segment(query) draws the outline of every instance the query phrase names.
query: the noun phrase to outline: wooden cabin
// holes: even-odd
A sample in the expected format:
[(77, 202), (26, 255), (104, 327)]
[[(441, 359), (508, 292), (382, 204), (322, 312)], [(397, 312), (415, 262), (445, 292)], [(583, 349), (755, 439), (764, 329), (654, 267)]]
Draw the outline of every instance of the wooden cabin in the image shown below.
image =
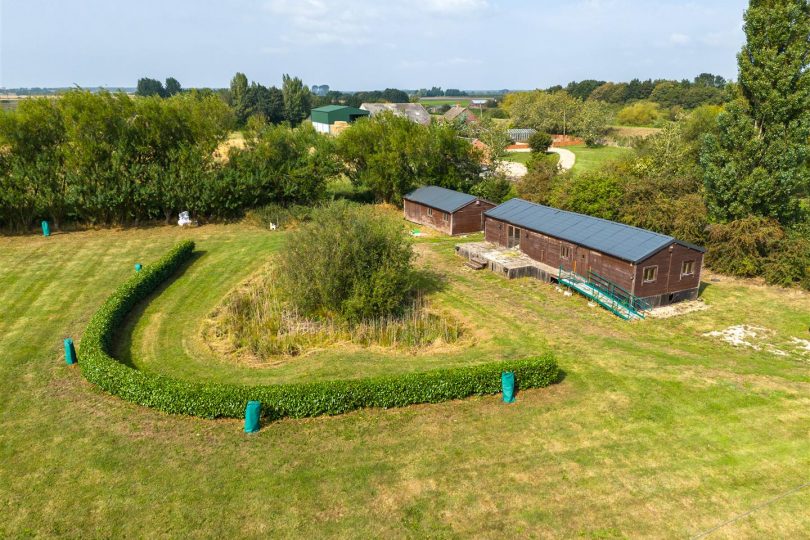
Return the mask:
[(531, 259), (549, 267), (549, 276), (558, 268), (587, 277), (592, 273), (620, 287), (654, 307), (697, 298), (699, 291), (704, 249), (669, 236), (615, 222), (540, 205), (516, 198), (485, 212), (485, 236), (487, 241), (506, 248), (517, 248)]
[(404, 197), (404, 217), (409, 221), (430, 227), (449, 235), (455, 235), (473, 233), (483, 230), (483, 213), (495, 207), (495, 204), (471, 195), (436, 186), (424, 186), (410, 193)]

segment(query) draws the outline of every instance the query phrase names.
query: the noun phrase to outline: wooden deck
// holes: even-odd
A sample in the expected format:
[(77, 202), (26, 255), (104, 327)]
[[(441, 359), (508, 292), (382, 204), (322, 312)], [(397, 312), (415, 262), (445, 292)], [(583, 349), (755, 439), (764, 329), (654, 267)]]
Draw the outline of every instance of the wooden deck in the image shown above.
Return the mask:
[(489, 242), (473, 242), (469, 243), (456, 244), (455, 248), (458, 255), (489, 269), (510, 279), (522, 277), (533, 277), (547, 282), (556, 281), (558, 277), (558, 269), (532, 259), (518, 249), (506, 249)]

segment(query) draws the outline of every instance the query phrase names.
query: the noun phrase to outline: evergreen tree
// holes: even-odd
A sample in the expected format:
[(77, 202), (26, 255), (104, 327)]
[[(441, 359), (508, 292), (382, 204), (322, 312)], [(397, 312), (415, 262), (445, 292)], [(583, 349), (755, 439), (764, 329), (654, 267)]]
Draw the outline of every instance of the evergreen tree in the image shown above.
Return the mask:
[(705, 171), (704, 180), (708, 207), (714, 220), (729, 221), (753, 215), (776, 218), (783, 223), (793, 222), (799, 217), (800, 199), (810, 193), (810, 149), (807, 142), (810, 137), (810, 29), (810, 3), (806, 0), (751, 0), (745, 19), (746, 43), (738, 57), (739, 81), (736, 98), (718, 118), (719, 134), (707, 136), (701, 156)]
[(238, 124), (243, 125), (249, 115), (247, 101), (246, 103), (248, 88), (248, 80), (245, 73), (237, 72), (230, 82), (230, 103), (233, 108), (236, 115)]
[(284, 114), (285, 120), (289, 121), (291, 125), (296, 126), (309, 116), (311, 105), (311, 94), (309, 88), (304, 85), (300, 78), (296, 77), (291, 77), (287, 74), (283, 74), (283, 78), (282, 91), (284, 107)]

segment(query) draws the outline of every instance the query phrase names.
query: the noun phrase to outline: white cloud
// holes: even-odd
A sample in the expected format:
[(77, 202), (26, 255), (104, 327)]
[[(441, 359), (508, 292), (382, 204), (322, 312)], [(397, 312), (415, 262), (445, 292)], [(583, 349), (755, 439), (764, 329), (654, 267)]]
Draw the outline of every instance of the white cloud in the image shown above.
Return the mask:
[(690, 44), (691, 40), (690, 36), (682, 33), (672, 33), (669, 37), (670, 43), (677, 45), (683, 45)]
[(418, 3), (417, 7), (423, 8), (429, 11), (437, 13), (446, 13), (469, 12), (483, 9), (489, 6), (488, 0), (423, 0)]

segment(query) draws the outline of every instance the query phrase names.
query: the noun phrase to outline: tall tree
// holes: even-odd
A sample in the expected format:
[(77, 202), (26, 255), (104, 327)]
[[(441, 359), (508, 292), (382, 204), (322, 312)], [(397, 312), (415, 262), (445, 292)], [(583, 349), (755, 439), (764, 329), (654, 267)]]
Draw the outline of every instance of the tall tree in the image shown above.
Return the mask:
[(311, 104), (311, 94), (309, 90), (298, 77), (291, 77), (287, 74), (283, 74), (283, 78), (282, 91), (284, 107), (284, 118), (294, 126), (299, 124), (310, 115)]
[(182, 88), (178, 80), (173, 77), (168, 77), (165, 81), (165, 94), (168, 96), (172, 96), (177, 94), (181, 92)]
[(705, 170), (704, 179), (708, 206), (713, 218), (722, 221), (739, 219), (752, 215), (776, 218), (783, 223), (793, 222), (799, 217), (801, 197), (810, 194), (810, 106), (810, 3), (806, 0), (751, 0), (745, 19), (746, 43), (738, 56), (739, 74), (738, 96), (718, 118), (719, 134), (708, 136), (701, 156)]
[(230, 103), (234, 110), (237, 118), (237, 123), (242, 125), (248, 116), (246, 100), (248, 88), (248, 80), (245, 73), (237, 72), (232, 79), (230, 85)]
[(162, 97), (165, 97), (166, 91), (162, 83), (156, 79), (146, 78), (142, 78), (138, 80), (137, 85), (136, 94), (143, 97), (155, 95)]

